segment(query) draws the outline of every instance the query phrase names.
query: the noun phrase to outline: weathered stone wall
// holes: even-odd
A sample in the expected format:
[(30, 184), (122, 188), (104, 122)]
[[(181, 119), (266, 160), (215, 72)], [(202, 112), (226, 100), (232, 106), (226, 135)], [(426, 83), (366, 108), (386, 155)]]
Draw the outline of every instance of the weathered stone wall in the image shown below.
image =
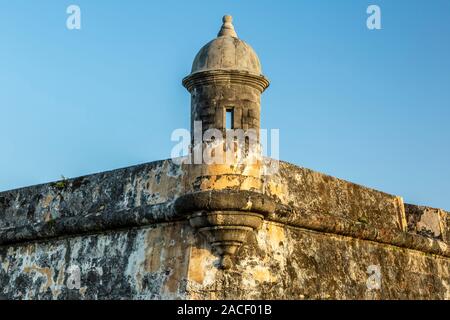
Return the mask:
[(212, 83), (214, 84), (203, 85), (196, 88), (192, 91), (191, 108), (191, 115), (192, 127), (191, 132), (194, 132), (193, 127), (193, 121), (202, 121), (204, 132), (208, 129), (216, 129), (225, 130), (225, 113), (227, 109), (234, 109), (234, 117), (233, 128), (247, 130), (251, 128), (259, 131), (260, 117), (260, 91), (248, 85), (233, 83)]
[(411, 205), (406, 203), (405, 208), (408, 226), (408, 231), (414, 233), (446, 242), (446, 243), (450, 243), (450, 214), (442, 210), (428, 207)]
[[(0, 279), (3, 297), (14, 299), (431, 299), (449, 299), (450, 264), (448, 258), (430, 255), (417, 251), (341, 236), (321, 233), (270, 222), (265, 223), (262, 227), (239, 252), (233, 269), (229, 271), (218, 270), (216, 264), (217, 260), (205, 239), (196, 236), (192, 228), (186, 223), (177, 222), (119, 231), (4, 247), (0, 249)], [(369, 277), (367, 270), (370, 265), (379, 266), (381, 273), (381, 290), (368, 290), (366, 283)], [(74, 267), (78, 267), (80, 271), (80, 289), (67, 287)]]
[[(153, 225), (143, 228), (133, 228), (129, 230), (108, 232), (92, 235), (78, 236), (41, 242), (36, 242), (0, 248), (0, 280), (1, 286), (0, 295), (8, 299), (182, 299), (186, 297), (186, 275), (189, 259), (184, 230), (181, 223)], [(79, 288), (75, 283), (78, 274)]]
[[(421, 252), (349, 237), (318, 232), (267, 221), (255, 236), (251, 237), (250, 243), (239, 251), (234, 269), (225, 272), (213, 267), (212, 263), (204, 262), (215, 260), (209, 250), (199, 244), (192, 249), (188, 288), (188, 297), (194, 299), (450, 299), (450, 259)], [(381, 290), (371, 290), (366, 286), (370, 276), (367, 269), (372, 265), (380, 269)]]
[[(448, 213), (441, 210), (404, 204), (400, 198), (282, 162), (277, 174), (258, 178), (255, 167), (229, 168), (227, 172), (224, 167), (177, 165), (170, 160), (166, 160), (84, 177), (0, 193), (0, 297), (12, 299), (108, 299), (113, 298), (136, 299), (220, 299), (224, 298), (305, 299), (327, 298), (350, 299), (450, 299), (450, 261)], [(189, 225), (188, 218), (174, 208), (175, 201), (184, 194), (208, 191), (231, 197), (235, 200), (221, 205), (238, 206), (253, 198), (252, 193), (259, 193), (275, 203), (258, 231), (250, 233), (247, 241), (232, 258), (233, 266), (228, 270), (218, 269), (218, 258), (208, 241)], [(380, 269), (381, 288), (370, 290), (367, 286), (369, 265)], [(80, 273), (80, 289), (69, 286), (77, 267)], [(257, 210), (255, 202), (249, 210)]]

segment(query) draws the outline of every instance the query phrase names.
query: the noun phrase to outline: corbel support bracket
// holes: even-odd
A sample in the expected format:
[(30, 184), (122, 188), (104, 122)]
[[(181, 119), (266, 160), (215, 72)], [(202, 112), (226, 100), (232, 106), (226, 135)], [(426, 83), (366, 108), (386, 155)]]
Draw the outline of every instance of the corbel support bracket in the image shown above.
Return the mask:
[(189, 193), (179, 197), (175, 202), (175, 211), (180, 215), (186, 215), (192, 227), (199, 231), (200, 234), (204, 235), (219, 256), (220, 257), (219, 268), (224, 269), (229, 269), (233, 266), (231, 258), (236, 252), (247, 240), (250, 233), (255, 231), (260, 228), (265, 217), (275, 211), (276, 205), (272, 199), (265, 195), (257, 192), (238, 190), (208, 190)]

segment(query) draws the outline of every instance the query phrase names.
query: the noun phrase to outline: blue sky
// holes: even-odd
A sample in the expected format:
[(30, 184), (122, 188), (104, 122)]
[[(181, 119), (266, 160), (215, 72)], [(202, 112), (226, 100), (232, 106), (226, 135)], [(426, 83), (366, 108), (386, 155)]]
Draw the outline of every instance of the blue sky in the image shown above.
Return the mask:
[[(177, 128), (189, 128), (189, 94), (181, 85), (181, 79), (188, 74), (196, 52), (217, 34), (223, 14), (231, 14), (239, 37), (251, 44), (260, 57), (265, 75), (271, 80), (271, 86), (264, 94), (262, 102), (262, 128), (280, 128), (280, 155), (283, 160), (400, 196), (408, 202), (450, 209), (450, 21), (450, 0), (345, 1), (288, 0), (280, 1), (253, 0), (241, 1), (193, 1), (170, 0), (162, 1), (74, 0), (0, 1), (0, 191), (60, 179), (61, 175), (73, 177), (170, 157), (172, 131)], [(382, 30), (369, 31), (366, 27), (366, 8), (371, 4), (379, 4), (382, 14)], [(81, 7), (82, 30), (66, 29), (66, 9), (71, 3)]]

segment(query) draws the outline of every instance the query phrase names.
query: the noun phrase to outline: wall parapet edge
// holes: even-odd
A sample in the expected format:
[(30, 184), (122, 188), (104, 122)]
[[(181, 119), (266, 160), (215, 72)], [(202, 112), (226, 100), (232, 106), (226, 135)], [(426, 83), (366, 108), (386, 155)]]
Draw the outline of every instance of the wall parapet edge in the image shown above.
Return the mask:
[[(183, 220), (187, 220), (189, 216), (184, 213), (178, 213), (174, 208), (174, 200), (168, 202), (119, 211), (108, 211), (100, 213), (83, 215), (75, 217), (58, 218), (54, 220), (27, 225), (0, 229), (0, 245), (7, 245), (42, 240), (46, 240), (59, 237), (103, 232), (118, 229), (138, 227), (154, 224)], [(265, 220), (290, 226), (319, 232), (340, 235), (370, 241), (447, 257), (450, 257), (450, 246), (445, 242), (418, 234), (394, 229), (384, 229), (380, 230), (364, 223), (330, 215), (325, 213), (314, 213), (302, 212), (301, 209), (289, 207), (277, 202), (274, 212), (265, 216)]]

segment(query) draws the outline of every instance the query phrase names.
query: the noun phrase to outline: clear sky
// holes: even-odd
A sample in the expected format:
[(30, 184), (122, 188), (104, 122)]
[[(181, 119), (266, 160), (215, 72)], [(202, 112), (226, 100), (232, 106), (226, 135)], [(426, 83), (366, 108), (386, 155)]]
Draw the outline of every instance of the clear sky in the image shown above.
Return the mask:
[[(181, 84), (181, 79), (188, 74), (195, 54), (204, 44), (215, 37), (220, 27), (222, 14), (232, 14), (238, 36), (252, 45), (260, 57), (265, 75), (271, 80), (271, 86), (264, 94), (262, 102), (262, 128), (280, 128), (280, 156), (283, 160), (400, 196), (408, 202), (450, 209), (450, 0), (343, 1), (191, 0), (140, 1), (110, 0), (20, 0), (14, 1), (0, 0), (0, 190), (4, 190), (71, 177), (167, 158), (174, 144), (169, 138), (175, 128), (189, 128), (190, 96)], [(381, 7), (382, 30), (367, 30), (367, 8), (371, 3)], [(81, 8), (81, 30), (68, 30), (66, 8), (74, 3)]]

